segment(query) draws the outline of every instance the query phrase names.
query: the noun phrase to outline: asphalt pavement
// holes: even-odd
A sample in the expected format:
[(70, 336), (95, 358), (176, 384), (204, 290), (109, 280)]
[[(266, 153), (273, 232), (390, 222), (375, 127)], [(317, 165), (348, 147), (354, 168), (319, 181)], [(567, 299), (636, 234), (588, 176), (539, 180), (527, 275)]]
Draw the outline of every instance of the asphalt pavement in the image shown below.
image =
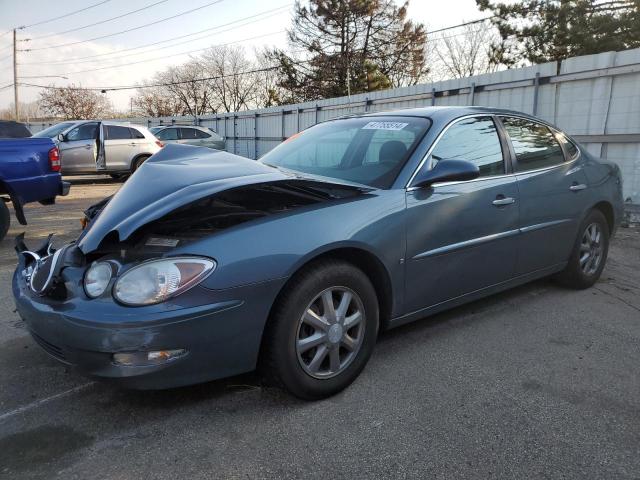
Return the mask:
[(370, 363), (354, 385), (333, 398), (313, 403), (301, 402), (276, 389), (264, 388), (253, 374), (186, 388), (155, 392), (127, 391), (89, 380), (51, 359), (30, 339), (14, 309), (9, 283), (15, 262), (11, 238), (24, 229), (33, 244), (53, 231), (62, 243), (79, 234), (82, 209), (117, 190), (119, 184), (103, 179), (75, 182), (69, 195), (53, 206), (30, 205), (25, 209), (30, 224), (23, 228), (15, 223), (0, 249), (0, 478), (128, 479), (201, 478), (422, 478), (478, 478), (639, 479), (640, 471), (640, 229), (622, 228), (612, 243), (609, 260), (600, 282), (591, 289), (572, 292), (545, 279), (382, 334)]

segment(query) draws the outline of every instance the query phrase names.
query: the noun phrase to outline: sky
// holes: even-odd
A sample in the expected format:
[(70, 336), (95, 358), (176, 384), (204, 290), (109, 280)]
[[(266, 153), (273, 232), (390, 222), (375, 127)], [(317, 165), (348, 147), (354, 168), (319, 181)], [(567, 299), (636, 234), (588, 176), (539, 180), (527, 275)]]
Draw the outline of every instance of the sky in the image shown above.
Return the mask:
[[(18, 30), (18, 82), (61, 86), (71, 83), (88, 87), (107, 87), (119, 85), (134, 85), (153, 76), (155, 72), (186, 61), (211, 45), (230, 44), (242, 45), (249, 52), (268, 46), (286, 47), (286, 29), (290, 26), (294, 0), (92, 0), (0, 0), (0, 110), (13, 103), (13, 88), (3, 88), (13, 82), (11, 28), (27, 26)], [(488, 14), (478, 11), (475, 0), (410, 0), (408, 18), (426, 25), (427, 30), (433, 30), (484, 17)], [(105, 93), (117, 111), (127, 111), (136, 90)], [(37, 100), (39, 88), (19, 86), (20, 103)], [(197, 32), (201, 33), (169, 41), (165, 41)], [(71, 15), (67, 14), (81, 9), (85, 10)], [(151, 22), (158, 22), (150, 26), (140, 27)], [(132, 48), (150, 45), (145, 48)]]

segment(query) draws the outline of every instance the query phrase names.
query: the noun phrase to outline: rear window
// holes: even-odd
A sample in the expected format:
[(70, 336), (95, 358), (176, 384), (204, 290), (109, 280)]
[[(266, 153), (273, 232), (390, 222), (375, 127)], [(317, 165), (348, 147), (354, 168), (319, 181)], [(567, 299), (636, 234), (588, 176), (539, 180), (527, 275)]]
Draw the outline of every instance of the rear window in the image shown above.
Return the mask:
[(0, 138), (24, 138), (31, 137), (31, 133), (27, 127), (23, 124), (17, 122), (9, 121), (0, 121)]
[(195, 129), (194, 130), (196, 137), (201, 139), (205, 138), (209, 138), (211, 135), (201, 130)]
[(320, 124), (291, 137), (261, 158), (263, 163), (296, 171), (364, 184), (378, 188), (390, 188), (411, 153), (430, 126), (430, 120), (416, 117), (390, 117), (384, 116), (341, 119)]

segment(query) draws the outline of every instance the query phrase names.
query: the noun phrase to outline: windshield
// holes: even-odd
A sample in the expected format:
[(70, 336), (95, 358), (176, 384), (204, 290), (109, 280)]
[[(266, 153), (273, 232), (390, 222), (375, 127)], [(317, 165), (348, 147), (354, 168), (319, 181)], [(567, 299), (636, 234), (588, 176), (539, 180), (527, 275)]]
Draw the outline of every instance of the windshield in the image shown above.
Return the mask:
[(46, 138), (54, 138), (60, 133), (61, 133), (74, 125), (74, 122), (62, 122), (64, 123), (59, 123), (43, 130), (34, 134), (33, 137)]
[(319, 175), (363, 184), (378, 188), (389, 188), (395, 179), (413, 150), (430, 126), (430, 121), (426, 118), (381, 116), (342, 119), (319, 124), (291, 137), (262, 157), (260, 161), (269, 165), (315, 175)]

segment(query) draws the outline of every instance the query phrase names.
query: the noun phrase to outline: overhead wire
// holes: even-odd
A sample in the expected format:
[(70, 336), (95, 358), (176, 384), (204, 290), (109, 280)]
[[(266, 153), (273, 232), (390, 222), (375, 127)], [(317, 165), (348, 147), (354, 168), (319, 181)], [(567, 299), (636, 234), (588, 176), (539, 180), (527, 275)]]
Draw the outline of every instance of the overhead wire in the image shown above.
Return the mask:
[[(168, 39), (150, 43), (143, 45), (114, 51), (106, 53), (73, 58), (60, 61), (44, 62), (21, 62), (20, 65), (61, 65), (85, 63), (90, 63), (103, 60), (91, 60), (93, 58), (103, 57), (145, 48), (197, 35), (209, 31), (244, 22), (237, 27), (219, 31), (197, 38), (187, 41), (165, 46), (157, 49), (153, 49), (142, 52), (124, 55), (119, 55), (118, 58), (148, 53), (174, 47), (186, 43), (199, 40), (225, 32), (270, 18), (281, 13), (280, 11), (288, 7), (293, 4), (288, 4), (283, 6), (261, 12), (261, 13), (238, 19), (234, 21), (212, 27), (195, 32)], [(257, 17), (262, 17), (251, 21), (246, 21)], [(104, 60), (112, 60), (110, 57)]]
[(112, 0), (103, 0), (99, 2), (69, 13), (31, 24), (18, 27), (15, 28), (20, 29), (25, 29), (41, 25), (67, 17), (77, 14), (104, 4), (109, 2)]
[(204, 5), (167, 17), (158, 20), (134, 27), (113, 33), (102, 35), (88, 39), (43, 47), (26, 49), (23, 51), (35, 51), (59, 48), (86, 43), (127, 33), (138, 30), (189, 14), (199, 10), (203, 9), (212, 5), (220, 3), (225, 0), (214, 0)]
[(29, 41), (35, 41), (54, 36), (67, 34), (106, 23), (143, 11), (163, 3), (165, 3), (170, 0), (160, 0), (148, 5), (113, 17), (89, 24), (58, 32), (36, 37), (30, 38)]

